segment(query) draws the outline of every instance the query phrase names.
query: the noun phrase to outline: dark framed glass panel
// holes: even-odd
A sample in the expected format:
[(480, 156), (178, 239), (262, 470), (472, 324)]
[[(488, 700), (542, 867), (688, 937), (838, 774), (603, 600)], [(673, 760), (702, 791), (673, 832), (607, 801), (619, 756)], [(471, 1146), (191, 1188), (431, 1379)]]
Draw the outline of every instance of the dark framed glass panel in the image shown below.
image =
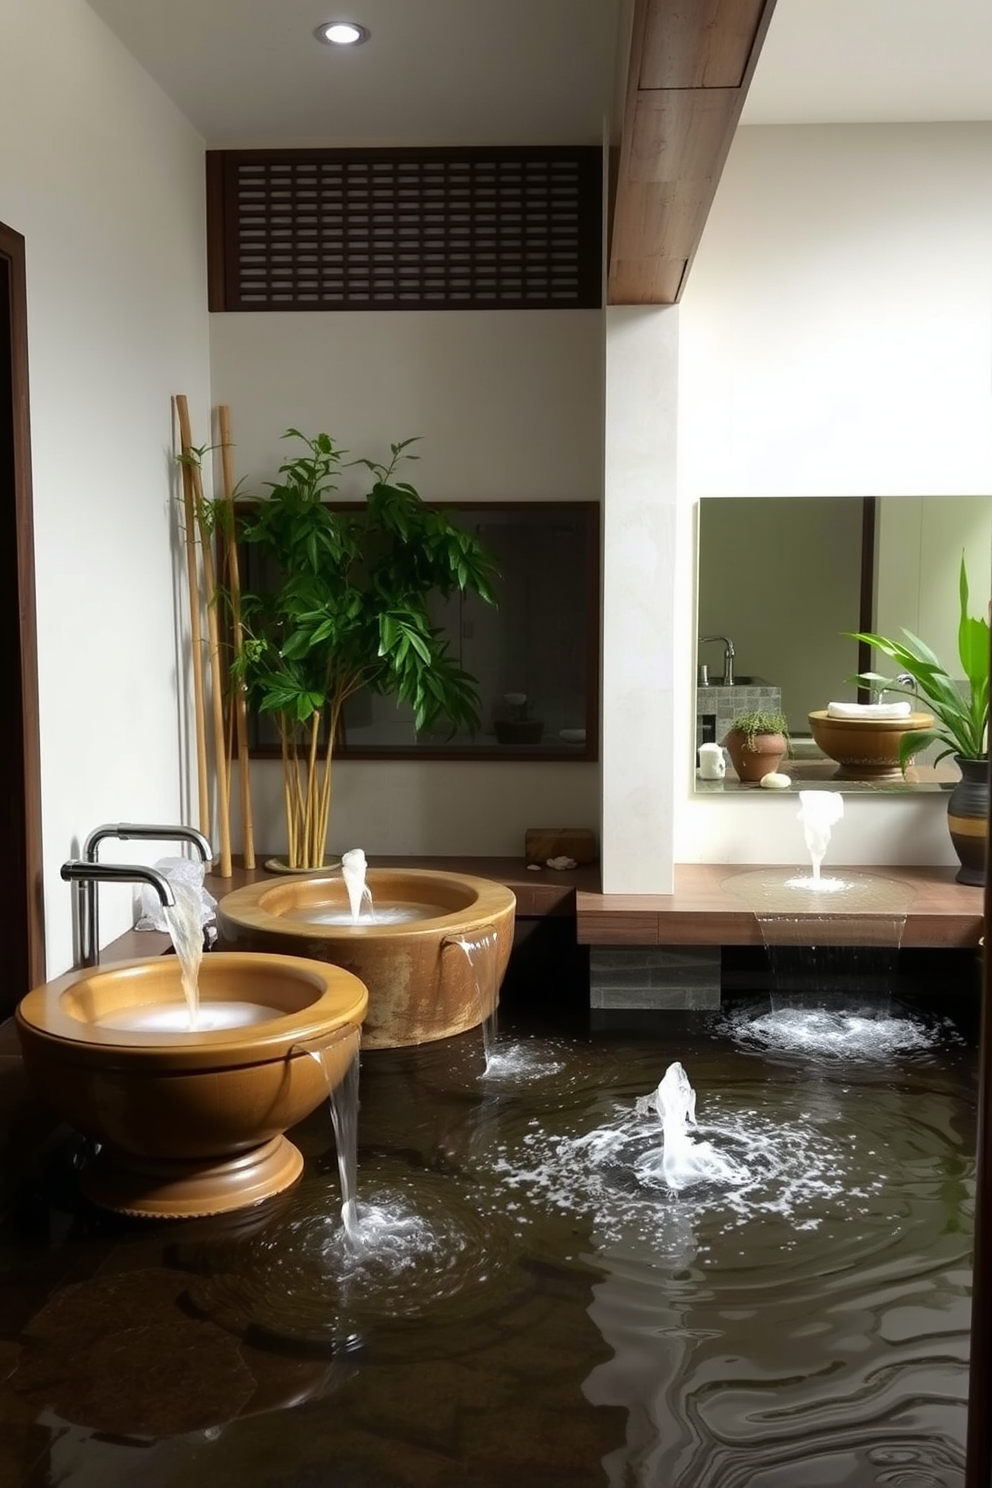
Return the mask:
[[(444, 504), (447, 516), (476, 535), (495, 560), (499, 573), (494, 606), (470, 594), (438, 602), (431, 617), (445, 632), (462, 668), (476, 679), (481, 702), (479, 729), (474, 733), (416, 732), (411, 710), (391, 697), (362, 692), (347, 703), (336, 758), (419, 758), (596, 760), (598, 756), (599, 659), (600, 509), (594, 502)], [(263, 757), (280, 752), (274, 724), (262, 715), (250, 718), (251, 753)], [(258, 553), (251, 545), (241, 545), (242, 585), (249, 590), (259, 586)]]

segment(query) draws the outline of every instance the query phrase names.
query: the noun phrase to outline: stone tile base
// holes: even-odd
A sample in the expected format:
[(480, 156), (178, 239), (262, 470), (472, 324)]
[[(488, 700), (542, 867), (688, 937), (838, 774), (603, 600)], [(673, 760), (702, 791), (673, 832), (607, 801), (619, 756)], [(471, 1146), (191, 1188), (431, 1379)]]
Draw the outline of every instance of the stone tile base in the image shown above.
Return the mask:
[(641, 948), (592, 947), (590, 951), (590, 1006), (594, 1009), (720, 1009), (721, 953), (719, 946), (665, 948), (653, 946)]

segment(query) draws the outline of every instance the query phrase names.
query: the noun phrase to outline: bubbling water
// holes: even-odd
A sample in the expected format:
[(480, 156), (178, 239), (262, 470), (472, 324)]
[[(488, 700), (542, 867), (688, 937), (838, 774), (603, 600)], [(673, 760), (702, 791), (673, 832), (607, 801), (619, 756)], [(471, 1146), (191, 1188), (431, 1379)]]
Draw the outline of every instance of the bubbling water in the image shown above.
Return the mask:
[(202, 1002), (197, 998), (197, 1017), (194, 1023), (188, 1007), (143, 1004), (117, 1010), (93, 1021), (96, 1026), (123, 1031), (168, 1033), (177, 1032), (207, 1032), (252, 1025), (284, 1016), (283, 1010), (241, 1001)]
[(342, 856), (341, 867), (349, 902), (350, 921), (357, 924), (360, 920), (362, 905), (367, 902), (370, 918), (374, 920), (372, 896), (366, 882), (367, 862), (364, 852), (360, 847), (346, 851)]
[(806, 847), (810, 854), (812, 867), (811, 886), (820, 888), (823, 884), (820, 873), (821, 865), (829, 844), (832, 826), (843, 817), (844, 807), (843, 798), (839, 793), (820, 790), (804, 790), (799, 792), (800, 808), (798, 815), (803, 826)]
[(369, 894), (369, 913), (367, 918), (355, 917), (350, 909), (329, 909), (293, 910), (293, 919), (310, 924), (338, 925), (342, 926), (371, 924), (380, 926), (433, 919), (449, 913), (444, 907), (420, 902), (390, 901), (373, 905)]

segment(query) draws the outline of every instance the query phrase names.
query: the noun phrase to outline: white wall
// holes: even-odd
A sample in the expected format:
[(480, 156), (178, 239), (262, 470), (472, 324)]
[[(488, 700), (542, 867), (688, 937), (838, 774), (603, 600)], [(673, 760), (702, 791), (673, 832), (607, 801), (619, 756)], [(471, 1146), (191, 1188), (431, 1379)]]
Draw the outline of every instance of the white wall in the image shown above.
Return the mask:
[[(679, 501), (688, 513), (702, 495), (992, 495), (992, 124), (743, 129), (737, 134), (681, 307)], [(690, 645), (675, 661), (679, 727), (672, 749), (680, 766), (674, 800), (676, 861), (793, 862), (803, 852), (793, 798), (700, 799), (691, 794), (691, 755), (682, 736), (691, 728), (694, 655)], [(941, 794), (892, 800), (847, 798), (845, 820), (835, 828), (831, 856), (844, 863), (954, 863)], [(685, 520), (674, 573), (680, 611), (692, 615), (693, 525)]]
[[(72, 964), (70, 888), (59, 879), (59, 867), (93, 827), (111, 820), (177, 821), (184, 817), (178, 699), (170, 396), (185, 391), (197, 420), (208, 413), (208, 360), (201, 140), (82, 0), (0, 0), (0, 219), (26, 239), (42, 760), (43, 849), (49, 973), (54, 975)], [(101, 889), (102, 939), (110, 939), (132, 923), (130, 890)], [(103, 857), (152, 862), (169, 847), (107, 844)]]
[[(388, 459), (390, 443), (419, 435), (418, 462), (405, 472), (426, 500), (599, 500), (602, 476), (602, 315), (596, 311), (227, 313), (211, 316), (212, 398), (231, 409), (236, 475), (248, 492), (260, 491), (290, 449), (280, 438), (291, 425), (310, 435), (326, 431), (354, 454)], [(328, 845), (334, 853), (359, 845), (372, 854), (521, 854), (528, 826), (599, 826), (599, 767), (580, 763), (336, 761)], [(279, 766), (253, 769), (254, 838), (264, 852), (285, 850)], [(365, 488), (356, 474), (342, 481), (339, 495), (358, 497)]]
[[(417, 460), (405, 473), (426, 500), (599, 500), (602, 464), (602, 317), (595, 311), (342, 312), (212, 315), (213, 402), (231, 407), (236, 475), (246, 491), (260, 491), (289, 449), (280, 436), (291, 426), (307, 434), (328, 433), (353, 453), (387, 459), (389, 444), (418, 435)], [(490, 853), (522, 856), (525, 829), (537, 826), (599, 826), (599, 768), (585, 763), (536, 763), (340, 760), (335, 765), (329, 844), (335, 853), (359, 846), (369, 853), (430, 854)], [(264, 851), (286, 849), (278, 765), (253, 770), (254, 836)], [(341, 484), (341, 497), (358, 497), (367, 488), (355, 472)]]
[(681, 731), (673, 681), (673, 662), (689, 644), (677, 611), (672, 577), (676, 554), (676, 435), (679, 313), (675, 308), (619, 307), (608, 311), (603, 586), (603, 829), (602, 884), (605, 893), (670, 893), (673, 858), (671, 799), (674, 779), (672, 753), (665, 745)]

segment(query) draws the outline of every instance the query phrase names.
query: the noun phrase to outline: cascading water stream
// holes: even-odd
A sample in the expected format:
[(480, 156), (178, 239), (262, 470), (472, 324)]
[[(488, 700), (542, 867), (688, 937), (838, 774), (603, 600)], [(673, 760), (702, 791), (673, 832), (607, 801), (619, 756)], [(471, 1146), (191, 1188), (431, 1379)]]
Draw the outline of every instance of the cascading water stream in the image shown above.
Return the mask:
[(479, 1011), (485, 1073), (489, 1073), (493, 1066), (498, 1028), (498, 979), (495, 930), (489, 930), (470, 938), (464, 937), (455, 938), (450, 943), (462, 951), (468, 961), (474, 983)]
[[(821, 869), (830, 841), (832, 827), (843, 817), (843, 799), (836, 791), (801, 791), (799, 816), (811, 862), (810, 874), (770, 869), (743, 873), (727, 881), (727, 887), (745, 899), (752, 908), (768, 954), (772, 977), (770, 993), (773, 1015), (786, 1014), (792, 1024), (800, 1017), (809, 1021), (808, 1038), (821, 1035), (833, 1041), (848, 1034), (847, 1021), (887, 1015), (890, 1005), (891, 981), (912, 893), (905, 885), (872, 873), (822, 874)], [(792, 1027), (789, 1036), (803, 1038), (804, 1031)]]
[[(304, 1043), (295, 1047), (311, 1056), (321, 1068), (327, 1081), (328, 1096), (332, 1125), (334, 1131), (341, 1200), (341, 1217), (345, 1241), (354, 1246), (361, 1242), (362, 1232), (357, 1203), (357, 1125), (359, 1104), (360, 1028), (348, 1027), (333, 1042), (315, 1050)], [(327, 1057), (332, 1048), (348, 1038), (354, 1042), (353, 1054), (344, 1077), (336, 1084), (331, 1082)]]
[(202, 924), (200, 895), (196, 888), (182, 881), (174, 881), (172, 885), (175, 901), (174, 905), (165, 907), (163, 911), (181, 971), (181, 982), (188, 1010), (190, 1030), (195, 1031), (199, 1028), (199, 972), (203, 954), (204, 933)]

